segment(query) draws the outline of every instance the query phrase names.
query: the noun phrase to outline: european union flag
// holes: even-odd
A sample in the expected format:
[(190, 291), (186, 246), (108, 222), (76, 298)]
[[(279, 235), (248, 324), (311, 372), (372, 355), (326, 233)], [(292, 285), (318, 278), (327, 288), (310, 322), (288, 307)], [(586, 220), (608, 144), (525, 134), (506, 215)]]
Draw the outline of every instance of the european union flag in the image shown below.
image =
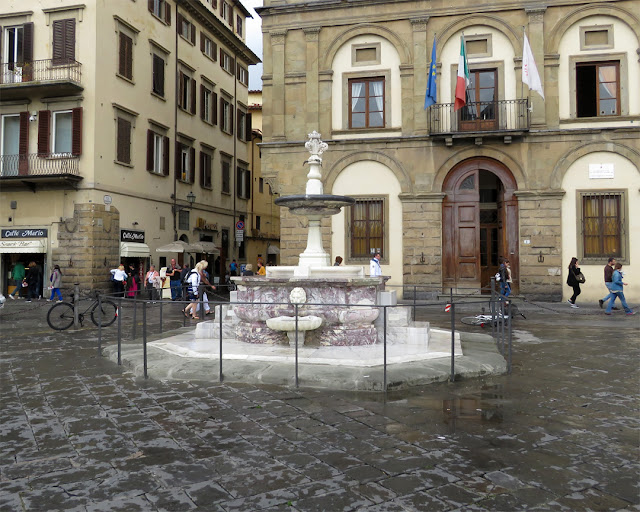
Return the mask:
[(433, 46), (432, 50), (430, 68), (429, 66), (427, 86), (425, 97), (424, 109), (426, 109), (430, 106), (436, 103), (437, 99), (436, 70), (436, 37), (434, 36)]

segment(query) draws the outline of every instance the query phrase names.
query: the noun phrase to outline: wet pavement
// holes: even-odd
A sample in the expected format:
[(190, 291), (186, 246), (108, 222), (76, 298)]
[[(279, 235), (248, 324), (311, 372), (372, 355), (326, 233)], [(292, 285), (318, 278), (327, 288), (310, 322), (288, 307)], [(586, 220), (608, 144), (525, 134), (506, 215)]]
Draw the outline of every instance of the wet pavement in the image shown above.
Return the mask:
[[(369, 511), (570, 511), (639, 510), (639, 410), (640, 315), (605, 317), (597, 306), (571, 310), (562, 304), (523, 305), (527, 318), (515, 322), (513, 374), (437, 384), (400, 393), (354, 393), (189, 381), (145, 381), (97, 354), (97, 328), (87, 326), (77, 331), (52, 332), (46, 324), (47, 303), (14, 301), (0, 311), (0, 511), (246, 511), (269, 510), (314, 511), (364, 510)], [(419, 315), (446, 329), (450, 318), (438, 306)], [(165, 329), (183, 325), (178, 304), (164, 309)], [(111, 341), (114, 327), (105, 328), (105, 338)], [(457, 325), (473, 333), (480, 328)]]

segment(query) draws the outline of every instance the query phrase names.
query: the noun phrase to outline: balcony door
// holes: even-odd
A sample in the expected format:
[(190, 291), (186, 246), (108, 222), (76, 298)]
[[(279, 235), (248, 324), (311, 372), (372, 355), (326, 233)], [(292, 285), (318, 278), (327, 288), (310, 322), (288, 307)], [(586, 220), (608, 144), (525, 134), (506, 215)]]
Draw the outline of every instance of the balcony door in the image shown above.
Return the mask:
[(5, 83), (18, 83), (22, 82), (22, 68), (24, 61), (24, 30), (22, 26), (16, 27), (9, 27), (5, 29), (3, 62), (7, 63), (6, 74), (3, 81)]
[(470, 71), (470, 83), (467, 89), (467, 103), (459, 112), (459, 125), (461, 131), (492, 131), (497, 130), (498, 125), (497, 98), (497, 69), (483, 70)]
[(19, 165), (20, 122), (20, 115), (4, 115), (1, 119), (2, 138), (1, 141), (1, 155), (0, 159), (2, 176), (14, 176), (18, 175)]

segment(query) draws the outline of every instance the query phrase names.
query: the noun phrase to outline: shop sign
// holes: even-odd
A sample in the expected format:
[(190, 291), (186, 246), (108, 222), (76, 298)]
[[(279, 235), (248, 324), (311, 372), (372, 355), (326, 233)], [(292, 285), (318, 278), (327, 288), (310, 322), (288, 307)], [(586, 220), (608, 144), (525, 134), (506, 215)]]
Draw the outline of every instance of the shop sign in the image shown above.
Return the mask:
[(589, 179), (614, 179), (614, 164), (612, 163), (610, 164), (589, 164), (588, 168), (589, 172)]
[(126, 242), (145, 243), (145, 231), (126, 230), (122, 229), (121, 232), (121, 242)]
[(2, 229), (0, 234), (2, 238), (13, 239), (38, 238), (46, 238), (48, 235), (48, 229), (44, 228), (37, 229)]
[(202, 218), (197, 218), (196, 222), (196, 226), (198, 229), (210, 231), (218, 231), (218, 227), (217, 223), (210, 223), (206, 222), (206, 219)]

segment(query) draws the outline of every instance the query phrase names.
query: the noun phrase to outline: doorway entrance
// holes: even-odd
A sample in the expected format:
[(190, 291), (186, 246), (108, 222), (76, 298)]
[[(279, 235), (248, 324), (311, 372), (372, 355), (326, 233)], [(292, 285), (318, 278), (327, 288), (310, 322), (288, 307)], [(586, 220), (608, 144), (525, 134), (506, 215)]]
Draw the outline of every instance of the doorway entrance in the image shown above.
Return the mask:
[(518, 216), (515, 179), (506, 166), (495, 160), (487, 158), (475, 158), (460, 163), (450, 171), (443, 186), (446, 196), (443, 202), (443, 286), (453, 288), (459, 293), (470, 293), (479, 290), (483, 293), (490, 293), (490, 279), (497, 271), (502, 257), (510, 260), (513, 280), (512, 291), (518, 293)]

